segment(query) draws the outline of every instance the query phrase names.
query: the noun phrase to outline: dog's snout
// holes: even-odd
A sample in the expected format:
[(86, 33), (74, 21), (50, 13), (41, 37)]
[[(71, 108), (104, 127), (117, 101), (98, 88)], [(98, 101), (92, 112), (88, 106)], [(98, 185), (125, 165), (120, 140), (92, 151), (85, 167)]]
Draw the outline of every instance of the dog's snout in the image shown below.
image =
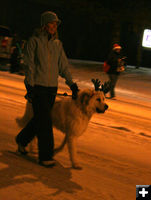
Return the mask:
[(105, 105), (105, 110), (107, 110), (108, 109), (108, 105), (106, 103)]

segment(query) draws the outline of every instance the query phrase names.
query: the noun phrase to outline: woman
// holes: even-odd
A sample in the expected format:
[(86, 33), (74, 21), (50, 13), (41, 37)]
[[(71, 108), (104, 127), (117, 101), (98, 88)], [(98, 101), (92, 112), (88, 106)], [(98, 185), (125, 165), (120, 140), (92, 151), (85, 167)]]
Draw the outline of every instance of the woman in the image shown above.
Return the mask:
[(18, 147), (18, 151), (22, 154), (26, 154), (28, 153), (25, 148), (28, 144), (36, 135), (38, 139), (39, 160), (39, 164), (48, 167), (54, 166), (55, 162), (53, 159), (54, 142), (52, 125), (52, 121), (50, 115), (51, 110), (54, 103), (57, 91), (58, 83), (58, 74), (65, 79), (67, 84), (72, 91), (72, 96), (74, 100), (77, 95), (78, 89), (77, 84), (73, 83), (71, 75), (68, 69), (68, 61), (63, 48), (61, 41), (57, 39), (57, 28), (60, 23), (60, 21), (55, 13), (50, 11), (45, 11), (41, 16), (41, 29), (36, 32), (29, 40), (26, 45), (24, 55), (24, 62), (26, 66), (25, 77), (25, 83), (27, 91), (27, 99), (32, 102), (34, 116), (31, 120), (21, 132), (17, 135), (16, 140)]

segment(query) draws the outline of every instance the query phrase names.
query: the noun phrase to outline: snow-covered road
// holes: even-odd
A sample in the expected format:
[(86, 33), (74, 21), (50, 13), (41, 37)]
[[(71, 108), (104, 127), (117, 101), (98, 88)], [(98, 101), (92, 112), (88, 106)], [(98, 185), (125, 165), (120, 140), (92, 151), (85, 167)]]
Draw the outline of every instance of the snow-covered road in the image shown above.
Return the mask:
[[(105, 114), (95, 114), (90, 121), (87, 131), (78, 139), (78, 149), (79, 151), (78, 158), (84, 170), (78, 171), (71, 169), (67, 151), (66, 149), (55, 157), (58, 162), (57, 166), (52, 169), (46, 169), (33, 163), (9, 154), (7, 150), (15, 151), (16, 145), (14, 141), (14, 137), (20, 130), (15, 122), (15, 117), (23, 115), (25, 104), (25, 99), (23, 98), (25, 91), (23, 80), (23, 76), (9, 74), (8, 72), (0, 72), (0, 164), (0, 199), (11, 200), (38, 200), (61, 200), (90, 200), (94, 199), (99, 200), (118, 200), (125, 199), (132, 200), (136, 198), (136, 185), (145, 185), (151, 184), (151, 174), (150, 170), (151, 166), (151, 98), (150, 91), (151, 85), (150, 81), (151, 74), (142, 72), (136, 73), (132, 70), (128, 70), (125, 74), (121, 76), (116, 89), (117, 96), (117, 100), (106, 100), (109, 107)], [(108, 79), (103, 73), (99, 72), (97, 66), (93, 69), (77, 65), (71, 68), (71, 71), (80, 88), (92, 87), (91, 78), (98, 78), (104, 81)], [(64, 83), (63, 79), (59, 78), (59, 92), (65, 92), (70, 93), (70, 91)], [(59, 131), (55, 130), (55, 145), (59, 144), (64, 136)], [(57, 97), (61, 99), (66, 97)]]

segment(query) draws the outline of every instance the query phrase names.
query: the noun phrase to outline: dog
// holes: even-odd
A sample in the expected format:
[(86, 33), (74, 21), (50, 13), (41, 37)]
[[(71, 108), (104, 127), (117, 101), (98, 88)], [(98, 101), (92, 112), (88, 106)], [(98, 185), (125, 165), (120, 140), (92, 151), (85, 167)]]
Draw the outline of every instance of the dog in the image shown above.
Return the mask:
[[(81, 167), (78, 162), (77, 159), (76, 142), (76, 138), (77, 138), (83, 134), (86, 130), (89, 122), (91, 118), (94, 113), (103, 113), (108, 109), (108, 105), (105, 103), (105, 99), (104, 92), (99, 90), (100, 91), (96, 91), (93, 89), (85, 89), (78, 92), (78, 96), (76, 100), (74, 100), (71, 98), (64, 98), (58, 101), (56, 101), (52, 109), (52, 112), (50, 113), (52, 118), (53, 126), (65, 134), (63, 141), (60, 146), (55, 149), (54, 150), (54, 155), (59, 152), (64, 148), (64, 147), (67, 143), (70, 160), (74, 169), (81, 169)], [(32, 104), (27, 101), (24, 116), (20, 118), (15, 119), (20, 127), (24, 127), (28, 121), (32, 118), (33, 114), (32, 108)]]

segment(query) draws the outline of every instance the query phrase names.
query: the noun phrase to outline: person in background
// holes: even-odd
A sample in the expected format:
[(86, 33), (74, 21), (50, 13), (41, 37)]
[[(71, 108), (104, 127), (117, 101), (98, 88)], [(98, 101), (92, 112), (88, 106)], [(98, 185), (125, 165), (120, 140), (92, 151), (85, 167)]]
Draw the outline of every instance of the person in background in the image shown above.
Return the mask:
[(68, 60), (64, 51), (61, 41), (58, 39), (57, 28), (61, 21), (55, 13), (50, 11), (47, 11), (41, 14), (41, 28), (34, 33), (29, 39), (26, 43), (24, 53), (25, 77), (25, 84), (27, 91), (26, 97), (32, 104), (34, 115), (33, 117), (25, 127), (20, 132), (16, 137), (16, 142), (18, 146), (18, 151), (22, 154), (27, 154), (26, 147), (31, 140), (37, 135), (38, 143), (39, 164), (47, 167), (51, 167), (56, 164), (53, 158), (54, 148), (54, 141), (52, 125), (52, 121), (50, 115), (51, 110), (54, 104), (58, 86), (58, 74), (65, 79), (67, 84), (72, 91), (72, 98), (75, 99), (79, 90), (77, 84), (73, 82), (72, 77), (68, 69), (69, 65)]
[(18, 72), (20, 67), (20, 63), (21, 49), (19, 41), (18, 43), (17, 41), (13, 49), (12, 50), (10, 61), (10, 65), (11, 63), (10, 68), (10, 72), (13, 73)]
[(126, 58), (122, 56), (121, 49), (122, 49), (120, 45), (118, 44), (114, 44), (112, 49), (106, 61), (106, 62), (109, 66), (109, 70), (106, 72), (108, 75), (110, 83), (110, 97), (108, 98), (113, 99), (115, 99), (115, 87), (118, 79), (121, 72), (124, 71), (124, 67), (122, 63), (124, 58)]
[(16, 72), (22, 75), (24, 75), (23, 70), (23, 52), (25, 41), (23, 40), (16, 42), (15, 46), (12, 49), (12, 51), (10, 61), (10, 72), (12, 73), (16, 73)]

